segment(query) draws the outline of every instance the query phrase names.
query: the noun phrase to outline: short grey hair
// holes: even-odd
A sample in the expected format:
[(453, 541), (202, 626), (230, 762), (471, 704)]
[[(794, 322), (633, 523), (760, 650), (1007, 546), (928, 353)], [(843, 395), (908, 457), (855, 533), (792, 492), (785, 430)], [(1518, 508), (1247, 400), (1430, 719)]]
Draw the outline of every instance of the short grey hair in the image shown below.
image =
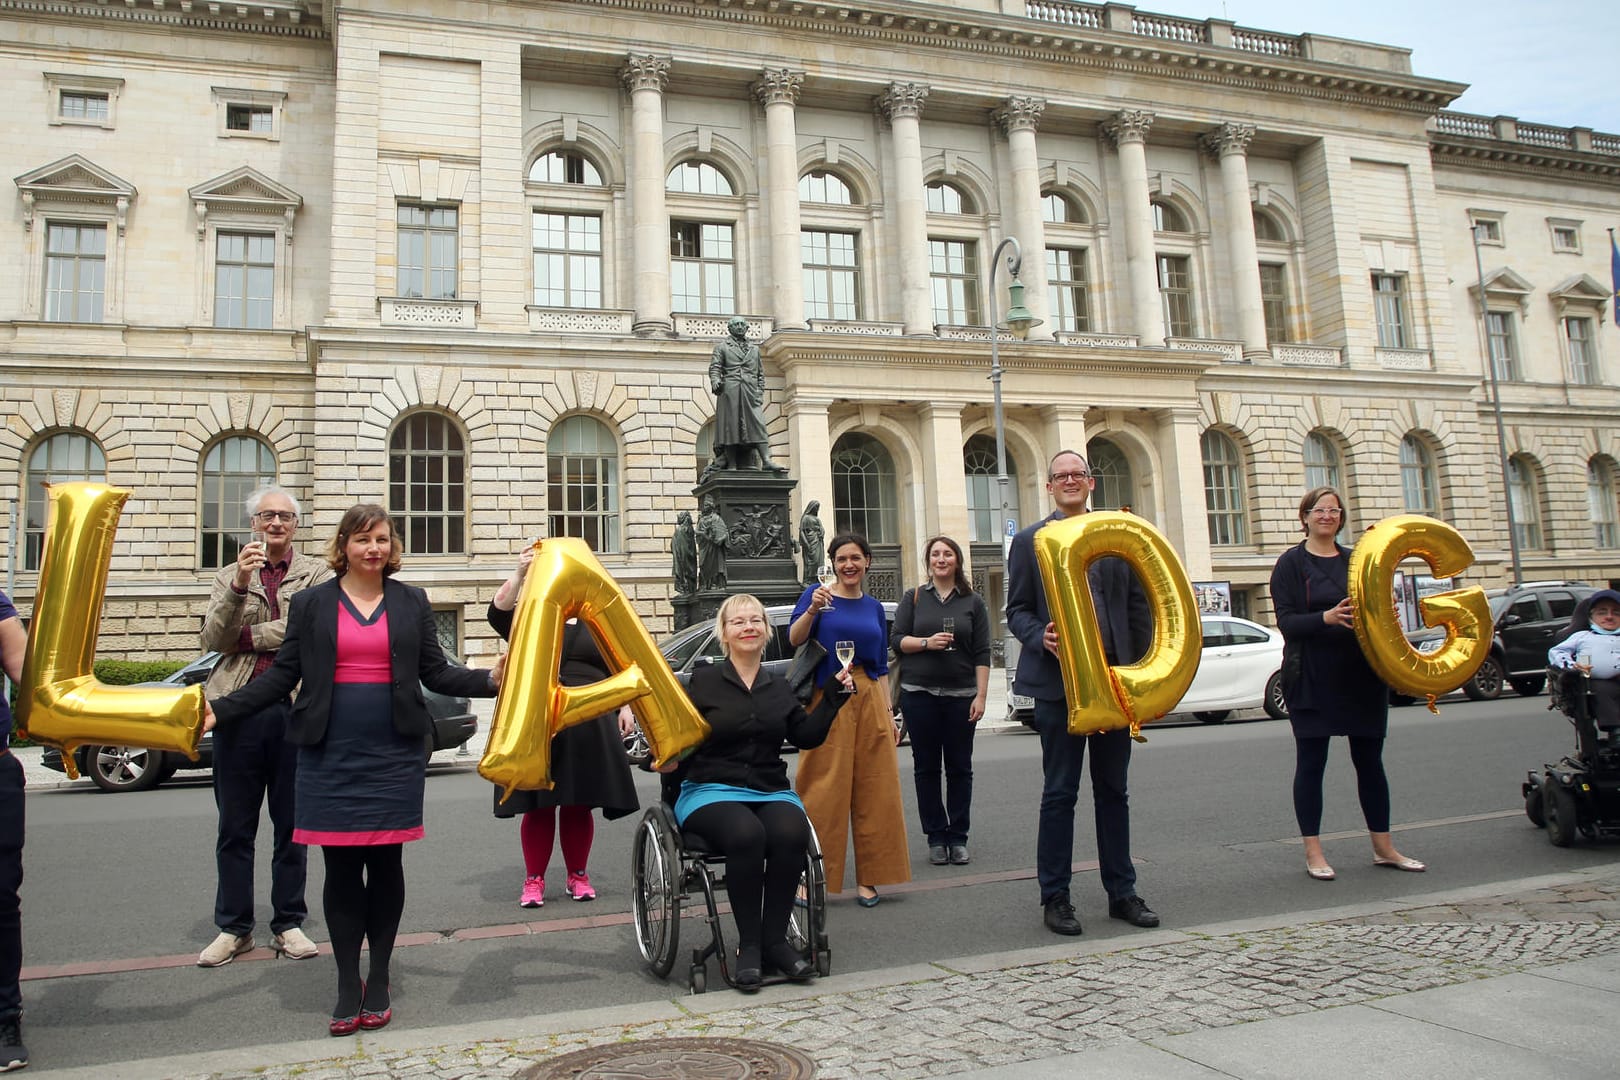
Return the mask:
[(296, 497), (290, 492), (278, 485), (271, 484), (261, 487), (251, 492), (244, 501), (244, 505), (249, 518), (256, 514), (263, 499), (272, 494), (281, 495), (290, 502), (294, 513), (300, 520), (302, 516), (300, 504)]

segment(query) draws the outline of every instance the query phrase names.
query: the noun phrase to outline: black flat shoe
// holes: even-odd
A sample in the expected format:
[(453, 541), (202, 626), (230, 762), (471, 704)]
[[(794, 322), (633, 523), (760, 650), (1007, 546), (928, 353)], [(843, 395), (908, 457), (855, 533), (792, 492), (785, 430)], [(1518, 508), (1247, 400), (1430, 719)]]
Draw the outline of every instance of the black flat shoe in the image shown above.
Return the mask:
[(807, 981), (815, 976), (814, 966), (797, 952), (793, 947), (784, 941), (773, 944), (765, 949), (765, 961), (771, 968), (795, 982)]
[(971, 861), (967, 846), (965, 844), (954, 844), (949, 846), (949, 862), (953, 865), (967, 865)]
[(750, 994), (758, 992), (763, 984), (762, 968), (752, 967), (750, 968), (738, 968), (733, 981), (734, 988), (741, 992)]

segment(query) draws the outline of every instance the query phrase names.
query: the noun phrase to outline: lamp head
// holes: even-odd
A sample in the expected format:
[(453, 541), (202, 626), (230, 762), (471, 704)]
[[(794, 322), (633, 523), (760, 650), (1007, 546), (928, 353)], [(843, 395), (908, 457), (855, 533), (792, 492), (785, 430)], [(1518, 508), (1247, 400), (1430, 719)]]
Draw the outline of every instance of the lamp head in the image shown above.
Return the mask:
[(1010, 283), (1008, 289), (1010, 305), (1004, 320), (1004, 325), (1015, 338), (1022, 340), (1026, 338), (1030, 329), (1041, 324), (1042, 320), (1035, 317), (1024, 304), (1024, 285), (1015, 274)]

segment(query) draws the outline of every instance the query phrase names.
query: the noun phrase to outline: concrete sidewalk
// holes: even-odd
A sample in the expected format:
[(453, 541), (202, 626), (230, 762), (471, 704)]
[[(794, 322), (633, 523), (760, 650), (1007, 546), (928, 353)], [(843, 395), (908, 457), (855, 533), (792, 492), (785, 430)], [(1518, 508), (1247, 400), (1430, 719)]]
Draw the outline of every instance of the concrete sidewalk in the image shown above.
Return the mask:
[[(1612, 1077), (1620, 1047), (1620, 863), (1585, 871), (1387, 902), (1185, 929), (1167, 929), (1094, 944), (1083, 938), (1010, 954), (974, 956), (819, 980), (809, 986), (774, 986), (751, 998), (726, 990), (638, 1005), (434, 1029), (399, 1024), (379, 1033), (170, 1058), (120, 1062), (117, 1075), (132, 1078), (215, 1076), (235, 1080), (359, 1080), (384, 1076), (508, 1078), (548, 1075), (547, 1066), (572, 1051), (615, 1046), (657, 1054), (656, 1040), (737, 1038), (797, 1049), (823, 1078), (898, 1078), (963, 1075), (1002, 1080), (1056, 1077), (1422, 1077)], [(52, 1073), (64, 1077), (106, 1076), (104, 1068)], [(806, 1075), (755, 1071), (738, 1075)]]

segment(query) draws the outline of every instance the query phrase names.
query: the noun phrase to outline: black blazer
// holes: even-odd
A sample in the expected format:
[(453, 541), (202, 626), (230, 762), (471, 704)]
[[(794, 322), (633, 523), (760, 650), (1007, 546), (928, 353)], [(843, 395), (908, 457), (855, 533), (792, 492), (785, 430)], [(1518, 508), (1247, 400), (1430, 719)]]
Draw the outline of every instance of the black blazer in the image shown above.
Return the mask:
[[(1009, 551), (1007, 617), (1009, 629), (1022, 645), (1014, 682), (1014, 692), (1040, 700), (1059, 701), (1066, 699), (1059, 660), (1044, 647), (1044, 629), (1052, 621), (1034, 549), (1034, 534), (1047, 524), (1064, 516), (1056, 512), (1015, 534)], [(1145, 591), (1127, 562), (1117, 557), (1105, 557), (1092, 563), (1087, 574), (1102, 633), (1105, 656), (1112, 665), (1136, 663), (1151, 644), (1153, 622)]]
[[(336, 658), (340, 579), (333, 579), (294, 595), (289, 609), (285, 639), (271, 668), (236, 692), (210, 702), (218, 723), (225, 724), (254, 713), (285, 697), (301, 682), (293, 707), (286, 738), (295, 745), (316, 745), (324, 739), (330, 715)], [(392, 718), (397, 731), (406, 736), (426, 736), (433, 730), (422, 692), (422, 685), (449, 696), (492, 697), (496, 693), (487, 670), (465, 668), (447, 659), (438, 642), (429, 600), (422, 589), (386, 577), (384, 587), (392, 665)]]

